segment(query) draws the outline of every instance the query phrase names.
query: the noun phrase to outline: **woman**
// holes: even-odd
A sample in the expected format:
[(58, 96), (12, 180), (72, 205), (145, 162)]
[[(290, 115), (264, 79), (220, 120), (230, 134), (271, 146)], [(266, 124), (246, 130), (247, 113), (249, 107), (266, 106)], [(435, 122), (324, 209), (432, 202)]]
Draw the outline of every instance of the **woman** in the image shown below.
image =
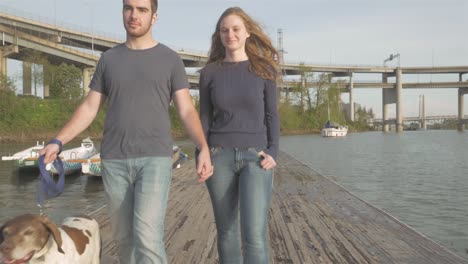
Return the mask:
[[(260, 264), (269, 262), (268, 245), (266, 238), (268, 214), (273, 181), (273, 169), (276, 165), (279, 139), (279, 124), (277, 106), (277, 92), (276, 81), (278, 69), (277, 54), (269, 39), (262, 31), (258, 24), (237, 6), (226, 10), (219, 19), (213, 37), (208, 63), (200, 72), (200, 114), (205, 135), (209, 143), (215, 172), (206, 182), (212, 202), (218, 235), (218, 250), (221, 263), (251, 263)], [(240, 241), (240, 233), (242, 237), (242, 247)]]

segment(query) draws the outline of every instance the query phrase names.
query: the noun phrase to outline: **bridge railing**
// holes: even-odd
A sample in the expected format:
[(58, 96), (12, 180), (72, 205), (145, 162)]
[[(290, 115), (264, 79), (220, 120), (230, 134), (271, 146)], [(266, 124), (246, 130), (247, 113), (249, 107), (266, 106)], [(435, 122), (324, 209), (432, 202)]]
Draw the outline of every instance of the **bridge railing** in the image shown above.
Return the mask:
[(74, 24), (61, 21), (48, 17), (36, 14), (29, 13), (24, 11), (0, 4), (0, 13), (4, 13), (36, 21), (44, 23), (53, 26), (61, 27), (82, 32), (87, 33), (93, 35), (98, 35), (109, 38), (114, 39), (123, 39), (126, 37), (124, 36), (110, 33), (98, 30), (93, 29), (89, 27), (80, 26)]

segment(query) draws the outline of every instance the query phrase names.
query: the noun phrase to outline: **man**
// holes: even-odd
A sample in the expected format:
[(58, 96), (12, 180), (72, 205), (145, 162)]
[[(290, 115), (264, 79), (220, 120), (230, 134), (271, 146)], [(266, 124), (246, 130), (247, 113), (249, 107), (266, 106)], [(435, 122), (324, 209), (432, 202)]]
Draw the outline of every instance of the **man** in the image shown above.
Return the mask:
[(157, 17), (157, 0), (123, 0), (123, 20), (127, 35), (127, 41), (107, 51), (101, 57), (90, 85), (91, 91), (67, 123), (56, 136), (39, 154), (45, 154), (45, 163), (52, 162), (61, 149), (61, 144), (67, 143), (90, 125), (105, 100), (108, 102), (101, 152), (102, 175), (112, 222), (114, 238), (120, 243), (119, 259), (121, 264), (167, 263), (163, 239), (165, 214), (172, 173), (172, 141), (170, 132), (169, 103), (172, 98), (188, 133), (200, 151), (197, 162), (197, 172), (199, 176), (199, 182), (203, 182), (213, 173), (208, 146), (204, 137), (198, 115), (192, 103), (188, 88), (189, 86), (182, 61), (176, 53), (153, 38), (151, 31)]

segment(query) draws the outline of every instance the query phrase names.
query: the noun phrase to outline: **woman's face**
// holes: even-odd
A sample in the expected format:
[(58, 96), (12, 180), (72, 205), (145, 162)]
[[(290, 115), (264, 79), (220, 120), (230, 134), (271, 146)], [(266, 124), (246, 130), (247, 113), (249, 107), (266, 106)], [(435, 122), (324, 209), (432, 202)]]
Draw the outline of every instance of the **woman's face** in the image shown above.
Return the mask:
[(220, 26), (220, 35), (221, 41), (223, 45), (227, 52), (231, 52), (239, 50), (245, 50), (245, 44), (246, 40), (250, 35), (247, 30), (241, 17), (233, 14), (226, 17), (221, 21)]

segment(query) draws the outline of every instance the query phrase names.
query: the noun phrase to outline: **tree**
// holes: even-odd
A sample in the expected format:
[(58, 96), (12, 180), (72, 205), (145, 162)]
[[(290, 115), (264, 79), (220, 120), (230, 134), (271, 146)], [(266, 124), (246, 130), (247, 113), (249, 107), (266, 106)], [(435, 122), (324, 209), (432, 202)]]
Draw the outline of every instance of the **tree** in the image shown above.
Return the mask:
[(44, 77), (45, 72), (44, 69), (46, 67), (50, 64), (46, 58), (38, 51), (33, 51), (27, 55), (23, 60), (31, 63), (31, 73), (32, 81), (34, 85), (34, 91), (33, 95), (38, 97), (38, 86), (42, 86), (44, 83), (45, 78)]
[(0, 75), (0, 90), (10, 91), (14, 91), (16, 90), (15, 83), (13, 79), (5, 75)]
[[(313, 95), (311, 90), (312, 89), (308, 87), (308, 82), (313, 80), (314, 76), (315, 75), (311, 72), (309, 71), (311, 70), (305, 67), (304, 67), (300, 70), (302, 70), (303, 86), (302, 88), (305, 93), (307, 105), (307, 112), (311, 113), (311, 112), (313, 109)], [(302, 92), (301, 97), (303, 97), (303, 93)], [(302, 99), (301, 102), (303, 101)]]
[(321, 104), (322, 106), (328, 98), (327, 91), (330, 85), (330, 79), (328, 74), (322, 73), (324, 74), (320, 74), (318, 80), (317, 79), (318, 84), (317, 88), (315, 90), (315, 97), (316, 109), (319, 109)]
[(66, 99), (72, 100), (81, 98), (83, 94), (81, 87), (82, 77), (82, 71), (78, 68), (72, 65), (63, 63), (59, 65), (51, 65), (46, 68), (47, 79), (49, 83), (49, 91), (51, 97)]
[(341, 88), (345, 85), (343, 80), (339, 80), (338, 82), (333, 84), (329, 83), (329, 87), (330, 86), (326, 92), (327, 97), (330, 109), (330, 119), (341, 124), (343, 124), (347, 121), (345, 121), (343, 110), (342, 112), (340, 108), (341, 102)]

